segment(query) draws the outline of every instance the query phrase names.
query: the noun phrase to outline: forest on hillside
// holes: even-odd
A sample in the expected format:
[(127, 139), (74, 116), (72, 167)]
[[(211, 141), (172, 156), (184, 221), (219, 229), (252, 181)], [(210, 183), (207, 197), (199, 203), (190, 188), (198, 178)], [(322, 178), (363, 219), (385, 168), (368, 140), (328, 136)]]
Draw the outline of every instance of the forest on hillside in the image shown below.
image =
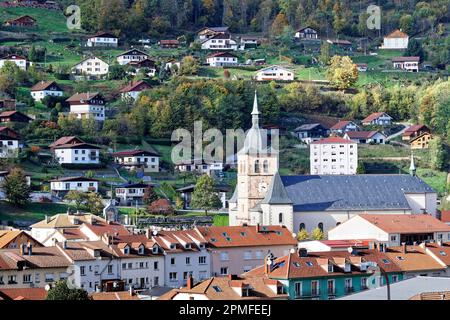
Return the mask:
[[(124, 36), (139, 36), (146, 34), (156, 37), (171, 35), (178, 36), (189, 31), (195, 31), (204, 26), (229, 26), (232, 33), (246, 33), (253, 32), (262, 33), (268, 36), (282, 32), (291, 32), (299, 27), (308, 25), (316, 29), (322, 34), (328, 36), (362, 36), (377, 37), (398, 27), (412, 35), (430, 30), (439, 33), (443, 24), (448, 23), (450, 18), (450, 0), (419, 1), (415, 0), (327, 0), (74, 0), (80, 7), (82, 16), (82, 28), (90, 32), (108, 30)], [(366, 24), (368, 16), (366, 9), (371, 4), (377, 4), (382, 8), (381, 31), (367, 29)], [(73, 0), (58, 0), (64, 7), (73, 4)]]

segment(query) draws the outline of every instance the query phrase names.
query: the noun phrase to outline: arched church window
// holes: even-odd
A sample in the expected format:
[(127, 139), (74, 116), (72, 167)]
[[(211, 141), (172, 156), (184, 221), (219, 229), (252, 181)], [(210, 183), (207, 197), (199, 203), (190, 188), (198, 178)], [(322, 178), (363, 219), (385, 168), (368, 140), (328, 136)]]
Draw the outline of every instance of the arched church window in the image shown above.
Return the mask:
[(299, 231), (306, 230), (306, 228), (305, 223), (300, 223), (299, 227)]
[(259, 160), (256, 160), (254, 164), (254, 173), (259, 173), (260, 171), (260, 164)]
[(342, 222), (338, 222), (337, 221), (336, 226), (339, 226), (341, 223)]
[(318, 225), (318, 227), (323, 233), (323, 224), (321, 221)]
[(283, 213), (279, 213), (279, 223), (282, 224), (283, 222)]
[(264, 173), (268, 173), (269, 169), (269, 165), (268, 160), (265, 160), (263, 163), (263, 169)]

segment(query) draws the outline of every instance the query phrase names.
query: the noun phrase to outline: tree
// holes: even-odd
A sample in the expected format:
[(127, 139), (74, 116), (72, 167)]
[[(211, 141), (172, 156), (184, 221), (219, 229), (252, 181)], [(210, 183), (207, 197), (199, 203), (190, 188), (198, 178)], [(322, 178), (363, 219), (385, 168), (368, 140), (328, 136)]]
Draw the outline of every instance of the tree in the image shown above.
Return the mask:
[(297, 240), (300, 241), (308, 240), (309, 239), (309, 235), (306, 229), (303, 229), (299, 231), (297, 235)]
[(410, 39), (408, 43), (408, 46), (405, 52), (405, 56), (416, 56), (420, 57), (420, 62), (424, 62), (423, 61), (425, 58), (425, 52), (422, 46), (421, 42), (416, 39)]
[(402, 16), (399, 21), (399, 26), (402, 31), (410, 35), (412, 34), (414, 26), (414, 22), (413, 18), (410, 14), (406, 14)]
[(196, 184), (195, 189), (193, 193), (191, 203), (191, 207), (204, 210), (206, 215), (208, 214), (208, 210), (217, 209), (221, 207), (222, 205), (221, 201), (214, 187), (214, 181), (211, 177), (207, 175), (202, 175), (198, 180)]
[(101, 214), (104, 208), (104, 204), (103, 203), (102, 198), (98, 193), (94, 192), (88, 192), (85, 196), (85, 206), (88, 212), (92, 214), (98, 215)]
[(280, 36), (283, 32), (285, 27), (287, 27), (289, 24), (288, 20), (285, 14), (283, 13), (279, 13), (274, 20), (271, 26), (271, 35), (274, 37)]
[(198, 72), (198, 63), (196, 59), (192, 56), (187, 56), (183, 58), (179, 72), (182, 75), (196, 75)]
[(316, 240), (324, 240), (324, 235), (323, 231), (319, 228), (318, 227), (314, 229), (311, 234), (311, 239)]
[(434, 137), (434, 138), (430, 140), (429, 144), (430, 152), (430, 165), (432, 169), (437, 170), (442, 170), (444, 169), (445, 161), (446, 156), (443, 142), (441, 137), (437, 136)]
[(358, 164), (357, 170), (357, 174), (365, 174), (366, 172), (366, 170), (364, 162), (360, 161)]
[(91, 300), (91, 299), (86, 291), (82, 289), (70, 289), (68, 286), (66, 281), (58, 281), (55, 286), (50, 289), (46, 298), (46, 300), (69, 300), (73, 301), (78, 300), (78, 301), (83, 300)]
[(331, 45), (327, 42), (323, 42), (323, 43), (320, 48), (320, 54), (318, 59), (320, 63), (324, 66), (328, 65), (331, 57)]
[(152, 187), (150, 187), (145, 189), (143, 197), (143, 202), (147, 205), (149, 205), (154, 202), (158, 200), (159, 198), (158, 196)]
[(38, 58), (35, 46), (33, 45), (32, 45), (28, 54), (28, 59), (33, 62), (37, 62)]
[(72, 190), (68, 192), (64, 198), (65, 200), (76, 203), (75, 204), (75, 208), (79, 211), (86, 200), (86, 195), (82, 192), (74, 190)]
[(358, 72), (356, 64), (354, 64), (350, 57), (346, 56), (343, 57), (339, 56), (334, 56), (331, 60), (330, 65), (327, 71), (327, 79), (337, 88), (341, 90), (348, 89), (356, 83), (358, 79)]
[(6, 177), (3, 183), (3, 187), (7, 200), (13, 204), (18, 205), (22, 205), (28, 202), (30, 196), (31, 190), (28, 184), (26, 176), (23, 170), (19, 168), (13, 168), (10, 172)]

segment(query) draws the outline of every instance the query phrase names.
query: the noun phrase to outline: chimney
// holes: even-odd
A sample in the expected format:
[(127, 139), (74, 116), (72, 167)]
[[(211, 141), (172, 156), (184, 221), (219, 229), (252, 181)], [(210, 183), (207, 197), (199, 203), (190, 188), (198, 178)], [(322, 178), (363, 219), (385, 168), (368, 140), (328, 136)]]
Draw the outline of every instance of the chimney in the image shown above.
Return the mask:
[(255, 227), (256, 229), (256, 233), (259, 233), (259, 228), (260, 230), (259, 226), (260, 228), (259, 222), (258, 225), (257, 223)]
[(405, 254), (407, 253), (407, 247), (406, 242), (403, 242), (402, 245), (402, 253)]
[(306, 248), (299, 248), (297, 251), (299, 257), (302, 258), (308, 257), (308, 252)]
[(45, 220), (47, 224), (50, 222), (50, 219), (48, 215), (45, 215)]
[(33, 245), (29, 242), (27, 246), (28, 254), (30, 257), (32, 255), (32, 251)]
[(27, 250), (26, 251), (27, 245), (25, 244), (21, 244), (20, 247), (20, 254), (21, 256), (25, 255)]
[(134, 290), (132, 286), (130, 286), (129, 291), (130, 296), (134, 296)]
[(146, 232), (146, 237), (147, 239), (151, 239), (152, 235), (152, 233), (149, 227), (148, 229), (147, 227)]
[(66, 240), (64, 241), (63, 242), (63, 249), (67, 249), (67, 240)]
[(187, 289), (190, 290), (192, 289), (194, 285), (192, 276), (190, 274), (187, 280)]

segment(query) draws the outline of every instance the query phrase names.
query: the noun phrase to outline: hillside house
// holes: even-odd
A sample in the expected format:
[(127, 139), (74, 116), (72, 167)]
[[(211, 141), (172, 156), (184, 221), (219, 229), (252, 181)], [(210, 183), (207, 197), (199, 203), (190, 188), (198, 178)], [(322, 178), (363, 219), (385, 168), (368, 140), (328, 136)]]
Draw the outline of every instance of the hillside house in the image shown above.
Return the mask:
[(49, 146), (59, 164), (71, 164), (96, 165), (100, 164), (100, 147), (90, 144), (86, 143), (82, 140), (76, 137), (63, 137), (59, 139), (53, 143)]
[(327, 42), (332, 45), (341, 49), (345, 51), (351, 51), (353, 50), (352, 46), (353, 46), (352, 42), (351, 42), (347, 40), (342, 40), (338, 39), (332, 40), (328, 39)]
[(352, 132), (348, 132), (344, 135), (344, 139), (349, 139), (359, 144), (385, 144), (387, 137), (382, 133), (378, 131), (356, 131)]
[(159, 153), (142, 150), (130, 150), (128, 151), (124, 151), (113, 153), (112, 156), (114, 158), (114, 162), (130, 170), (133, 169), (143, 169), (144, 172), (159, 172), (159, 167), (160, 157)]
[(141, 51), (136, 49), (132, 49), (121, 54), (116, 57), (117, 61), (120, 65), (126, 65), (130, 63), (131, 62), (137, 62), (145, 60), (150, 58), (149, 55)]
[(350, 132), (358, 131), (361, 129), (360, 128), (355, 122), (347, 120), (340, 120), (340, 121), (331, 127), (330, 130), (332, 134), (340, 135), (344, 135), (345, 133)]
[(402, 140), (405, 141), (410, 141), (410, 140), (423, 134), (424, 133), (431, 133), (431, 131), (426, 125), (422, 125), (420, 124), (418, 125), (413, 125), (406, 129), (403, 134), (402, 136)]
[(179, 48), (180, 44), (180, 41), (175, 39), (170, 39), (172, 40), (160, 40), (159, 43), (160, 47), (166, 49), (174, 49)]
[(16, 158), (21, 149), (21, 144), (20, 142), (21, 138), (19, 134), (13, 130), (8, 127), (0, 127), (0, 158)]
[(219, 34), (225, 34), (229, 33), (229, 28), (227, 27), (205, 27), (197, 32), (197, 36), (199, 39), (200, 40), (205, 40), (213, 37)]
[(227, 67), (234, 66), (238, 65), (238, 57), (235, 55), (229, 52), (219, 52), (221, 53), (216, 53), (211, 55), (207, 57), (207, 63), (212, 67)]
[(37, 22), (36, 19), (28, 15), (25, 15), (23, 16), (5, 21), (4, 24), (5, 27), (33, 27), (37, 26)]
[(397, 29), (392, 32), (388, 35), (384, 37), (383, 42), (383, 46), (382, 44), (381, 49), (391, 49), (400, 50), (407, 49), (409, 41), (409, 36), (405, 33)]
[(419, 70), (420, 57), (416, 56), (412, 56), (414, 57), (396, 57), (392, 58), (393, 68), (396, 69), (412, 72), (418, 72)]
[(95, 78), (101, 78), (107, 75), (109, 71), (109, 64), (102, 60), (94, 56), (85, 59), (72, 67), (72, 74), (79, 76), (89, 76)]
[(201, 42), (201, 49), (204, 50), (227, 50), (234, 51), (238, 49), (238, 45), (236, 41), (232, 39), (230, 34), (226, 33), (220, 33), (210, 38), (206, 39)]
[(275, 66), (270, 66), (262, 69), (256, 72), (255, 80), (258, 81), (293, 81), (294, 79), (294, 72), (286, 68), (274, 65)]
[(139, 81), (130, 83), (125, 87), (120, 90), (121, 95), (122, 99), (130, 99), (135, 100), (139, 97), (140, 93), (151, 88), (151, 86), (145, 82), (141, 80)]
[(0, 99), (0, 111), (7, 110), (15, 110), (16, 108), (16, 100), (14, 99)]
[(190, 161), (186, 161), (182, 163), (175, 165), (175, 171), (182, 172), (190, 172), (198, 174), (206, 174), (212, 176), (210, 175), (214, 173), (222, 172), (224, 168), (224, 164), (222, 162), (218, 162), (208, 163), (204, 161), (200, 160), (194, 160)]
[(148, 59), (144, 59), (144, 60), (133, 62), (131, 62), (127, 65), (133, 68), (133, 72), (130, 72), (131, 74), (136, 75), (142, 71), (140, 70), (145, 70), (148, 77), (153, 77), (155, 76), (157, 71), (157, 67), (155, 61)]
[(105, 100), (102, 95), (96, 92), (89, 92), (85, 93), (77, 93), (72, 96), (66, 100), (70, 105), (70, 114), (75, 114), (77, 119), (89, 119), (93, 118), (96, 122), (103, 122), (105, 119)]
[(304, 27), (302, 27), (296, 31), (295, 36), (293, 36), (297, 39), (302, 40), (317, 40), (318, 38), (318, 32), (314, 29), (308, 26)]
[(63, 96), (63, 91), (59, 85), (54, 81), (41, 81), (36, 84), (30, 89), (31, 93), (31, 95), (35, 101), (39, 102), (43, 100), (44, 98), (48, 96), (61, 97)]
[[(183, 200), (183, 209), (190, 209), (191, 207), (192, 194), (194, 193), (195, 189), (195, 185), (190, 185), (183, 187), (176, 190), (180, 195)], [(226, 197), (226, 193), (230, 191), (228, 186), (215, 186), (215, 192), (219, 197), (222, 203), (222, 208), (226, 208), (227, 206)]]
[(376, 112), (378, 113), (373, 113), (364, 119), (362, 120), (362, 124), (365, 125), (390, 126), (392, 123), (393, 118), (386, 113), (384, 112)]
[(412, 149), (428, 149), (429, 147), (429, 143), (432, 138), (432, 136), (430, 133), (426, 132), (425, 132), (420, 135), (416, 137), (411, 139), (409, 143), (410, 143), (411, 150)]
[(358, 147), (356, 142), (338, 137), (331, 137), (316, 141), (311, 143), (310, 150), (310, 171), (311, 175), (351, 175), (357, 173), (358, 161)]
[(30, 123), (33, 119), (31, 118), (27, 115), (19, 111), (5, 111), (1, 113), (0, 114), (0, 123), (9, 123), (13, 122), (20, 123)]
[(87, 43), (86, 42), (87, 47), (118, 47), (119, 38), (114, 35), (114, 34), (107, 32), (100, 32), (88, 38)]
[(309, 144), (313, 142), (321, 139), (328, 136), (329, 134), (329, 130), (321, 124), (319, 123), (313, 123), (311, 124), (305, 124), (298, 127), (294, 130), (294, 132), (298, 139), (305, 143)]
[(83, 177), (65, 177), (60, 179), (51, 180), (50, 185), (51, 192), (55, 195), (59, 197), (64, 197), (69, 191), (92, 192), (99, 192), (99, 180)]
[(11, 54), (0, 58), (0, 68), (2, 68), (5, 64), (6, 62), (10, 62), (16, 64), (19, 68), (23, 70), (27, 70), (30, 65), (32, 65), (32, 63), (28, 61), (25, 57), (13, 54)]
[(116, 202), (120, 205), (124, 206), (128, 206), (143, 205), (143, 198), (146, 189), (154, 187), (152, 185), (143, 183), (134, 183), (130, 182), (117, 186), (115, 190), (116, 198)]

